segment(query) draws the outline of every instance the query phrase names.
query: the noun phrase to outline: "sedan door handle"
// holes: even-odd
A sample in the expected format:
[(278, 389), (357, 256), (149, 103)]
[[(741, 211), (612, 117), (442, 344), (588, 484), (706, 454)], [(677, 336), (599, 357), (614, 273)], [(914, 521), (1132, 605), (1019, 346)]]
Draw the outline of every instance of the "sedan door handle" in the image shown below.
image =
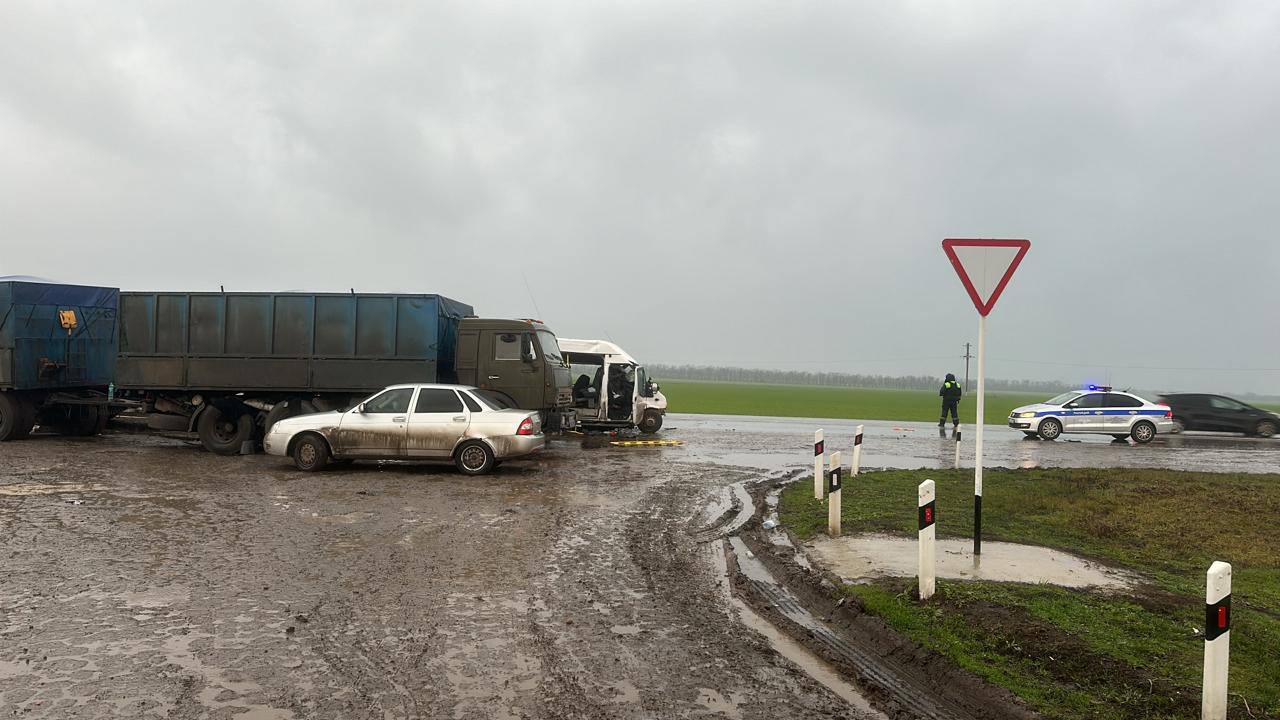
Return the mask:
[(392, 418), (392, 422), (406, 422), (407, 418), (406, 416), (396, 416)]
[(454, 422), (464, 422), (467, 420), (466, 416), (455, 416), (452, 418)]

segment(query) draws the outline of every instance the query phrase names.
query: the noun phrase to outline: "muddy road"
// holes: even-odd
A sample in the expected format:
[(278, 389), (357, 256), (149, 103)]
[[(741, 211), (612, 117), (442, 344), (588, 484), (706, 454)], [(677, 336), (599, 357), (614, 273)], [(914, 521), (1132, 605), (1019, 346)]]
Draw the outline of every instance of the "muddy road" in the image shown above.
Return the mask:
[(143, 435), (114, 434), (84, 441), (46, 436), (4, 445), (0, 479), (0, 703), (5, 716), (157, 718), (393, 718), (864, 717), (864, 713), (809, 677), (738, 621), (698, 514), (719, 488), (753, 474), (694, 461), (661, 463), (661, 450), (586, 449), (561, 442), (541, 460), (507, 465), (489, 479), (464, 478), (447, 468), (363, 464), (306, 475), (268, 456), (220, 458), (176, 441)]
[[(780, 639), (727, 593), (721, 533), (706, 527), (742, 514), (731, 484), (807, 466), (811, 421), (673, 416), (664, 435), (685, 440), (684, 447), (623, 449), (558, 442), (538, 460), (507, 464), (488, 479), (465, 478), (446, 467), (362, 464), (304, 475), (277, 457), (216, 457), (180, 440), (118, 432), (94, 440), (39, 436), (0, 447), (0, 716), (43, 718), (602, 718), (859, 718), (871, 716), (857, 690)], [(1029, 443), (991, 429), (990, 465), (1124, 465), (1231, 470), (1274, 469), (1280, 462), (1280, 442), (1185, 436), (1138, 447), (1085, 438), (1083, 443)], [(929, 426), (868, 422), (863, 467), (949, 467), (954, 446)], [(822, 421), (832, 451), (852, 441), (853, 423)]]

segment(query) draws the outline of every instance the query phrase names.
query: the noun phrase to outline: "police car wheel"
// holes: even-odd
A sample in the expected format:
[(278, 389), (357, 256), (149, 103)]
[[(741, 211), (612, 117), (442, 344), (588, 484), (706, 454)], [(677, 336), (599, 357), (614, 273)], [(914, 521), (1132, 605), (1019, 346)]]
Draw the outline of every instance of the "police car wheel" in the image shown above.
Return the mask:
[(1060, 436), (1063, 429), (1061, 423), (1057, 420), (1053, 418), (1048, 418), (1041, 423), (1038, 430), (1039, 436), (1046, 440), (1053, 440)]
[(1150, 442), (1156, 436), (1156, 430), (1155, 426), (1146, 421), (1135, 424), (1131, 432), (1132, 439), (1140, 444), (1145, 444)]

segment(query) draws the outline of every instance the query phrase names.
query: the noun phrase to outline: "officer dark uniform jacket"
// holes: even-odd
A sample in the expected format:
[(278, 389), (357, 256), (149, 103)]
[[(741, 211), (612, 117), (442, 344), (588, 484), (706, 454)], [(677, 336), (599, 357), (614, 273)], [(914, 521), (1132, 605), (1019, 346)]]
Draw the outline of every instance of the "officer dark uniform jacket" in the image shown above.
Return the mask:
[(948, 412), (952, 417), (954, 426), (958, 426), (959, 422), (958, 413), (958, 406), (962, 393), (962, 388), (956, 380), (954, 374), (948, 373), (939, 393), (942, 399), (942, 405), (941, 416), (938, 424), (940, 427), (944, 426)]

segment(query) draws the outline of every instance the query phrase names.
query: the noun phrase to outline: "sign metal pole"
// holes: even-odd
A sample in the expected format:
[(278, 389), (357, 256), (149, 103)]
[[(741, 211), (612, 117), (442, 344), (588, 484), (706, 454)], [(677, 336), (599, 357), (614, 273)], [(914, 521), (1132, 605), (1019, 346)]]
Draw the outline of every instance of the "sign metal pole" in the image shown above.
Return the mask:
[(979, 323), (977, 367), (977, 392), (975, 434), (974, 547), (974, 556), (981, 555), (981, 527), (983, 484), (983, 435), (985, 404), (985, 349), (986, 315), (980, 315)]

